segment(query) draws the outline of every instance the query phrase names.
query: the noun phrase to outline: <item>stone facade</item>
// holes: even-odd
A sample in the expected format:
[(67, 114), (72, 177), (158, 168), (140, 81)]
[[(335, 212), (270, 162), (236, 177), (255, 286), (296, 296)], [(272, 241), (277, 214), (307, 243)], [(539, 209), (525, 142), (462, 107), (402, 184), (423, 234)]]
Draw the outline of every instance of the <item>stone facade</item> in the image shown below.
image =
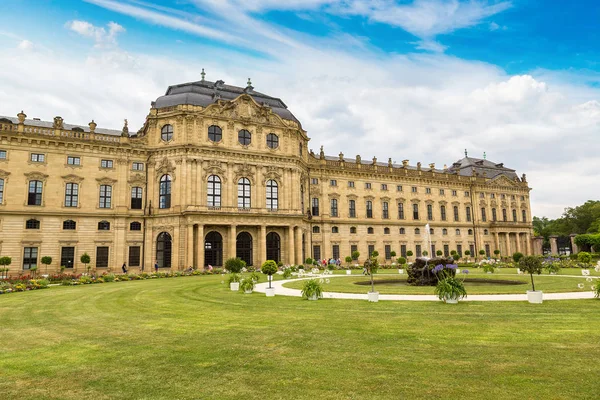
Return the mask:
[(498, 248), (504, 256), (516, 251), (531, 254), (532, 232), (528, 183), (502, 164), (466, 157), (447, 168), (411, 166), (407, 159), (399, 165), (355, 158), (330, 157), (308, 151), (308, 135), (281, 100), (255, 92), (251, 86), (241, 88), (203, 81), (170, 87), (166, 95), (154, 102), (143, 128), (131, 135), (126, 122), (121, 131), (99, 129), (93, 120), (88, 126), (67, 125), (60, 116), (49, 122), (30, 119), (22, 112), (15, 117), (0, 117), (0, 255), (12, 257), (11, 273), (37, 266), (44, 273), (46, 267), (39, 264), (42, 255), (54, 258), (47, 272), (58, 270), (61, 265), (82, 273), (81, 255), (88, 252), (94, 269), (118, 270), (124, 262), (131, 268), (151, 270), (157, 262), (160, 267), (177, 269), (220, 265), (229, 257), (238, 256), (257, 266), (267, 259), (299, 264), (307, 257), (344, 259), (354, 248), (361, 253), (360, 263), (373, 248), (379, 252), (382, 262), (394, 250), (399, 256), (409, 250), (419, 255), (430, 247), (425, 225), (430, 224), (432, 246), (447, 253), (452, 250), (493, 253)]

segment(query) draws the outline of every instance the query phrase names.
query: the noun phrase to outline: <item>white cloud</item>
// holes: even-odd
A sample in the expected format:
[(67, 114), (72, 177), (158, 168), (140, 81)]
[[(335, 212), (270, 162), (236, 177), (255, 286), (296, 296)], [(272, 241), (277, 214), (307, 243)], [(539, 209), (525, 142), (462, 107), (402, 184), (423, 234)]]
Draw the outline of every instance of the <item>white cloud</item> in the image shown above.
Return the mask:
[(31, 50), (34, 48), (34, 44), (30, 41), (25, 39), (20, 41), (17, 47), (19, 50), (23, 50), (26, 51)]
[[(201, 67), (206, 68), (209, 80), (222, 79), (231, 84), (244, 85), (249, 75), (257, 91), (282, 98), (312, 137), (310, 146), (316, 150), (323, 144), (327, 154), (336, 155), (341, 151), (351, 158), (360, 153), (363, 159), (410, 159), (411, 164), (435, 162), (439, 167), (461, 158), (464, 147), (473, 156), (481, 156), (485, 150), (490, 159), (527, 174), (531, 185), (534, 213), (557, 217), (563, 209), (597, 197), (596, 190), (590, 183), (600, 181), (600, 172), (592, 166), (599, 163), (600, 143), (596, 138), (600, 120), (600, 92), (551, 73), (511, 76), (495, 66), (475, 61), (467, 61), (441, 54), (386, 55), (363, 46), (359, 52), (349, 51), (344, 43), (327, 42), (327, 47), (319, 39), (281, 31), (266, 25), (274, 39), (253, 45), (252, 49), (270, 46), (273, 55), (266, 60), (214, 47), (201, 47), (190, 60), (183, 52), (179, 58), (130, 53), (113, 47), (96, 49), (87, 56), (68, 54), (63, 45), (51, 59), (35, 52), (0, 53), (0, 81), (5, 82), (0, 89), (0, 97), (19, 99), (0, 112), (15, 115), (23, 108), (29, 115), (49, 119), (59, 114), (69, 123), (86, 123), (94, 119), (103, 127), (121, 128), (123, 118), (129, 118), (131, 130), (142, 125), (151, 101), (163, 94), (168, 85), (200, 79)], [(247, 38), (261, 37), (264, 23), (248, 24)], [(193, 30), (194, 22), (186, 21), (188, 31), (205, 38), (204, 30)], [(81, 31), (95, 38), (95, 30), (82, 26)], [(233, 29), (222, 33), (234, 39), (239, 32)], [(164, 20), (152, 16), (152, 24)], [(171, 19), (169, 23), (180, 24), (180, 19)], [(136, 18), (146, 18), (137, 11)], [(230, 18), (252, 18), (238, 15)]]
[(66, 27), (72, 31), (77, 33), (82, 36), (94, 39), (97, 47), (110, 47), (118, 45), (116, 39), (118, 34), (125, 32), (125, 28), (114, 22), (109, 22), (106, 29), (103, 27), (97, 27), (86, 21), (74, 20), (67, 23)]

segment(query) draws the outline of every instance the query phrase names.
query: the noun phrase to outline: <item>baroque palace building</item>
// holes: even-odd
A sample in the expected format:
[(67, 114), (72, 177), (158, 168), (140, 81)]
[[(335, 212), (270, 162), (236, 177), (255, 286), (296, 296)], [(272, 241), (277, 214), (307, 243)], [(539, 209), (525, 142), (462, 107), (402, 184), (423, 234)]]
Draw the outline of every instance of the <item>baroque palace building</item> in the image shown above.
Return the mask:
[(489, 256), (498, 248), (503, 256), (518, 251), (531, 255), (533, 241), (528, 182), (504, 165), (466, 156), (449, 167), (389, 162), (325, 155), (322, 148), (318, 155), (308, 150), (309, 138), (299, 122), (281, 100), (255, 91), (250, 83), (244, 88), (204, 80), (173, 86), (153, 103), (143, 127), (136, 133), (129, 133), (126, 120), (122, 131), (99, 129), (93, 120), (87, 126), (69, 125), (57, 116), (52, 122), (30, 119), (22, 112), (15, 117), (0, 117), (0, 256), (12, 257), (11, 273), (40, 266), (42, 256), (53, 257), (47, 272), (59, 270), (60, 266), (82, 272), (81, 254), (89, 253), (93, 268), (115, 270), (124, 262), (130, 267), (151, 270), (156, 262), (162, 268), (182, 269), (190, 267), (219, 266), (229, 257), (240, 257), (250, 265), (259, 265), (268, 259), (299, 265), (306, 258), (344, 258), (356, 250), (362, 253), (359, 262), (376, 249), (382, 261), (390, 258), (391, 250), (404, 257), (409, 249), (418, 257), (426, 250), (477, 254), (482, 248)]

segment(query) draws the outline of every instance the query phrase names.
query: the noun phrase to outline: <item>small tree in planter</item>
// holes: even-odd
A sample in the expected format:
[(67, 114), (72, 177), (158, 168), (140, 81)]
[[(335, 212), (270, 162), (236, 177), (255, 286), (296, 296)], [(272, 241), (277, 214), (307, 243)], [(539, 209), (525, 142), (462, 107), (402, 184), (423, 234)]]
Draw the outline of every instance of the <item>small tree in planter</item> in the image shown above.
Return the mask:
[(41, 263), (45, 265), (45, 273), (47, 276), (48, 267), (52, 262), (52, 257), (46, 256), (45, 256), (41, 258)]
[[(374, 290), (374, 284), (373, 275), (377, 272), (378, 266), (377, 257), (371, 257), (365, 262), (364, 266), (366, 271), (370, 276), (371, 290), (368, 294), (368, 302), (378, 302), (378, 297), (379, 293)], [(373, 254), (377, 253), (376, 250)]]
[(541, 274), (543, 265), (541, 259), (535, 256), (525, 256), (520, 258), (518, 264), (521, 271), (530, 274), (532, 286), (532, 291), (527, 291), (527, 295), (529, 303), (542, 303), (543, 299), (543, 295), (542, 291), (536, 291), (534, 283), (533, 274)]
[(351, 257), (353, 261), (357, 261), (358, 260), (360, 256), (360, 252), (358, 251), (354, 251), (351, 253)]
[(425, 249), (422, 253), (423, 256), (426, 257), (429, 255), (428, 251), (426, 250)]
[(305, 259), (305, 266), (312, 267), (314, 261), (311, 257)]
[(481, 249), (479, 252), (480, 255), (483, 260), (486, 253), (485, 250)]
[(91, 261), (91, 260), (90, 256), (86, 253), (84, 253), (80, 258), (81, 263), (85, 264), (86, 270), (90, 270), (88, 269), (88, 265)]
[(315, 279), (304, 281), (303, 286), (301, 293), (303, 298), (310, 300), (316, 300), (322, 297), (322, 288), (320, 283)]
[(346, 273), (347, 275), (351, 275), (351, 272), (350, 265), (352, 261), (352, 257), (351, 256), (347, 256), (345, 257), (345, 261), (347, 264), (347, 268)]
[(398, 266), (398, 271), (400, 274), (404, 273), (404, 267), (406, 263), (406, 258), (404, 257), (400, 257), (396, 259)]
[(455, 262), (459, 260), (460, 258), (460, 253), (459, 255), (456, 251), (452, 256), (452, 257)]
[(406, 253), (407, 258), (409, 261), (411, 256), (412, 257), (414, 253), (413, 254), (412, 250), (408, 250)]
[(464, 255), (465, 253), (465, 258), (468, 264), (469, 260), (469, 257), (471, 254), (470, 250), (465, 250)]
[(494, 254), (496, 261), (499, 258), (500, 254), (500, 250), (496, 249), (495, 251), (494, 249)]
[(397, 254), (396, 252), (392, 250), (390, 253), (390, 256), (393, 264), (393, 261)]
[(513, 260), (515, 264), (518, 264), (523, 257), (524, 257), (523, 253), (519, 252), (515, 252), (512, 257)]
[(266, 295), (269, 297), (273, 297), (274, 295), (274, 288), (272, 288), (271, 283), (272, 279), (272, 275), (276, 273), (277, 271), (277, 264), (272, 260), (267, 260), (262, 264), (261, 268), (261, 272), (264, 274), (268, 275), (269, 286), (266, 291)]
[(4, 278), (8, 277), (8, 272), (9, 270), (8, 266), (10, 265), (12, 261), (11, 257), (5, 256), (4, 257), (0, 257), (0, 269), (2, 273), (2, 278)]
[(256, 283), (255, 282), (252, 278), (247, 278), (242, 280), (239, 286), (240, 290), (244, 291), (245, 294), (250, 294), (252, 293)]
[(436, 253), (437, 256), (440, 257), (444, 254), (443, 253), (442, 250), (437, 250)]
[(241, 278), (239, 274), (246, 265), (245, 261), (238, 258), (231, 258), (226, 261), (224, 266), (226, 270), (230, 272), (231, 274), (229, 278), (230, 289), (233, 291), (238, 291), (239, 289)]

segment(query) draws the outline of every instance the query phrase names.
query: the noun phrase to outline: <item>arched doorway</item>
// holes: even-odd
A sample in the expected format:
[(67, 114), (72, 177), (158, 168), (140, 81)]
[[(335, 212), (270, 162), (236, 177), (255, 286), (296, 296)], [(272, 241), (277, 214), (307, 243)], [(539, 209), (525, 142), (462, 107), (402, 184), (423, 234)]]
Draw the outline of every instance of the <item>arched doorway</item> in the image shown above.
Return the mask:
[(266, 250), (267, 260), (272, 260), (278, 263), (280, 260), (280, 236), (274, 232), (270, 232), (266, 237)]
[(158, 235), (157, 239), (156, 252), (156, 261), (160, 269), (161, 268), (171, 268), (172, 250), (172, 239), (170, 234), (166, 232), (163, 232)]
[(242, 259), (249, 266), (253, 265), (252, 248), (252, 236), (247, 232), (242, 232), (238, 234), (236, 242), (236, 257)]
[(223, 265), (222, 258), (223, 260), (223, 240), (221, 234), (215, 231), (211, 231), (206, 235), (205, 240), (205, 258), (204, 265), (221, 266)]

